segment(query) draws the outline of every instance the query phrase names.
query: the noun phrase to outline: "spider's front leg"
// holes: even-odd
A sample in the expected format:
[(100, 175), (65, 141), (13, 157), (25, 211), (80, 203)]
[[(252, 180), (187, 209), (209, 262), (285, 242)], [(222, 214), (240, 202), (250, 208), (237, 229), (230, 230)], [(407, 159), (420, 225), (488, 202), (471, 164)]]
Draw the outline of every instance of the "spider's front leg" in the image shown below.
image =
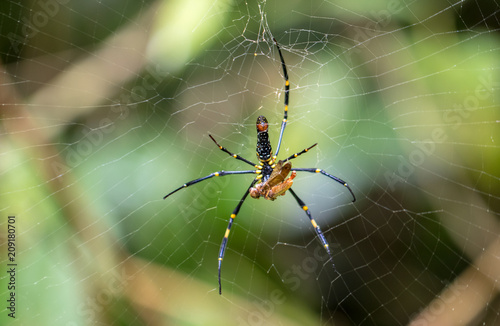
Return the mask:
[(332, 263), (334, 270), (336, 269), (335, 265), (333, 262), (333, 258), (331, 250), (327, 240), (316, 221), (315, 220), (312, 216), (308, 207), (307, 206), (298, 196), (291, 188), (290, 192), (297, 202), (305, 212), (315, 230), (315, 231), (319, 238), (323, 247), (324, 247)]
[(226, 230), (219, 250), (218, 263), (218, 274), (219, 292), (220, 296), (222, 292), (221, 282), (221, 278), (222, 262), (224, 257), (227, 244), (230, 231), (234, 220), (239, 212), (242, 205), (246, 199), (250, 191), (253, 187), (257, 181), (257, 179), (254, 179), (247, 190), (245, 192), (243, 196), (234, 210), (230, 216), (229, 222)]

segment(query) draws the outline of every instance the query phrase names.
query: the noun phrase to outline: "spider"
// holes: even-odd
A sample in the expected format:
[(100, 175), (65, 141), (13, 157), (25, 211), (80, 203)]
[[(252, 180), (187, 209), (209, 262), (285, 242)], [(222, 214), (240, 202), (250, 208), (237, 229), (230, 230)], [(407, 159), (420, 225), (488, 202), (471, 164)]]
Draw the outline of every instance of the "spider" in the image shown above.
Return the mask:
[(285, 128), (287, 123), (290, 85), (286, 65), (278, 42), (273, 38), (275, 44), (279, 54), (285, 81), (284, 113), (276, 151), (273, 156), (268, 134), (268, 121), (263, 115), (259, 116), (256, 123), (257, 135), (257, 142), (256, 153), (259, 164), (255, 164), (237, 154), (231, 152), (221, 145), (209, 134), (210, 139), (223, 151), (238, 160), (253, 166), (256, 170), (228, 171), (222, 170), (188, 182), (163, 197), (165, 199), (180, 190), (213, 177), (220, 177), (228, 175), (245, 174), (257, 174), (231, 214), (219, 251), (218, 260), (218, 276), (219, 294), (222, 294), (221, 279), (221, 268), (227, 244), (229, 234), (234, 220), (248, 195), (256, 199), (261, 197), (273, 201), (289, 191), (295, 199), (300, 207), (304, 210), (322, 244), (329, 256), (334, 268), (331, 250), (328, 243), (319, 226), (312, 216), (306, 205), (291, 188), (297, 172), (319, 173), (341, 184), (347, 188), (353, 197), (353, 203), (356, 199), (354, 193), (345, 181), (318, 168), (293, 168), (290, 161), (307, 152), (318, 144), (317, 143), (290, 156), (284, 160), (277, 160)]

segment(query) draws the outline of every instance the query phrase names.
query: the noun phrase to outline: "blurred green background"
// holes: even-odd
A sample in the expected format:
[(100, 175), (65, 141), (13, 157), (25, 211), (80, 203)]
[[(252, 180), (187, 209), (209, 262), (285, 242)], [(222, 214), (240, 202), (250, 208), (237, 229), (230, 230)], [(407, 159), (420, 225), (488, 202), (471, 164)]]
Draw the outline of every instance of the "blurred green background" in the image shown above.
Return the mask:
[[(499, 4), (493, 2), (405, 1), (198, 1), (38, 0), (18, 2), (7, 0), (0, 3), (0, 49), (1, 79), (0, 152), (0, 297), (5, 306), (8, 296), (8, 215), (16, 215), (16, 319), (10, 318), (5, 307), (0, 308), (1, 325), (383, 325), (491, 325), (500, 323), (498, 289), (500, 270), (499, 209), (500, 205), (499, 54)], [(255, 119), (262, 114), (269, 118), (271, 143), (275, 146), (283, 113), (284, 80), (273, 37), (281, 44), (291, 81), (289, 119), (280, 153), (282, 159), (317, 142), (318, 146), (292, 163), (296, 167), (318, 167), (347, 181), (359, 199), (354, 204), (345, 188), (320, 175), (298, 174), (293, 188), (307, 204), (334, 250), (334, 272), (307, 218), (290, 194), (273, 202), (248, 198), (233, 225), (222, 269), (222, 297), (217, 291), (217, 255), (229, 216), (253, 178), (247, 175), (216, 178), (178, 192), (164, 201), (161, 197), (186, 182), (219, 170), (245, 170), (250, 168), (220, 151), (208, 137), (208, 133), (229, 150), (255, 162)]]

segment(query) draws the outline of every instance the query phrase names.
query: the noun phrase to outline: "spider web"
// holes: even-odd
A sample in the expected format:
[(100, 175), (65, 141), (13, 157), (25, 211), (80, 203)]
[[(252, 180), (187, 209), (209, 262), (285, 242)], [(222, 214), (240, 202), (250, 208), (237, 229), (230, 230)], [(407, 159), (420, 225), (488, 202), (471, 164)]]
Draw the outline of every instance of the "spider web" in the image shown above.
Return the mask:
[[(494, 325), (499, 323), (500, 219), (498, 68), (500, 6), (497, 1), (229, 1), (99, 1), (39, 0), (20, 2), (8, 0), (0, 4), (1, 111), (0, 256), (0, 297), (4, 303), (10, 298), (8, 266), (8, 216), (15, 216), (16, 239), (15, 320), (6, 307), (0, 308), (1, 325), (407, 325)], [(271, 142), (275, 148), (283, 115), (284, 79), (273, 37), (280, 43), (291, 80), (289, 118), (280, 152), (281, 159), (317, 143), (311, 151), (292, 161), (294, 167), (318, 167), (349, 182), (358, 200), (353, 204), (346, 188), (319, 174), (298, 173), (292, 188), (306, 203), (333, 248), (334, 270), (306, 215), (290, 194), (273, 201), (247, 199), (233, 224), (222, 268), (222, 297), (217, 288), (217, 254), (230, 215), (252, 180), (252, 175), (226, 176), (205, 181), (162, 200), (163, 196), (188, 181), (222, 170), (246, 170), (250, 167), (220, 151), (209, 138), (209, 134), (229, 150), (255, 162), (255, 119), (262, 114), (269, 120)]]

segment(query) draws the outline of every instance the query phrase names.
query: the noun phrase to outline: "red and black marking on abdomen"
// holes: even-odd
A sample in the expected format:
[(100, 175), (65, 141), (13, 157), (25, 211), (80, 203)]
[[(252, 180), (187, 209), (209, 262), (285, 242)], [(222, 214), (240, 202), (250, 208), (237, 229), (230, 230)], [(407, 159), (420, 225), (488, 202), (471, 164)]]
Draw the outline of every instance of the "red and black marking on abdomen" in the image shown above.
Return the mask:
[(268, 120), (262, 115), (257, 118), (256, 126), (257, 128), (257, 145), (256, 150), (259, 161), (263, 162), (267, 162), (271, 159), (272, 155), (272, 148), (269, 140), (268, 131)]

